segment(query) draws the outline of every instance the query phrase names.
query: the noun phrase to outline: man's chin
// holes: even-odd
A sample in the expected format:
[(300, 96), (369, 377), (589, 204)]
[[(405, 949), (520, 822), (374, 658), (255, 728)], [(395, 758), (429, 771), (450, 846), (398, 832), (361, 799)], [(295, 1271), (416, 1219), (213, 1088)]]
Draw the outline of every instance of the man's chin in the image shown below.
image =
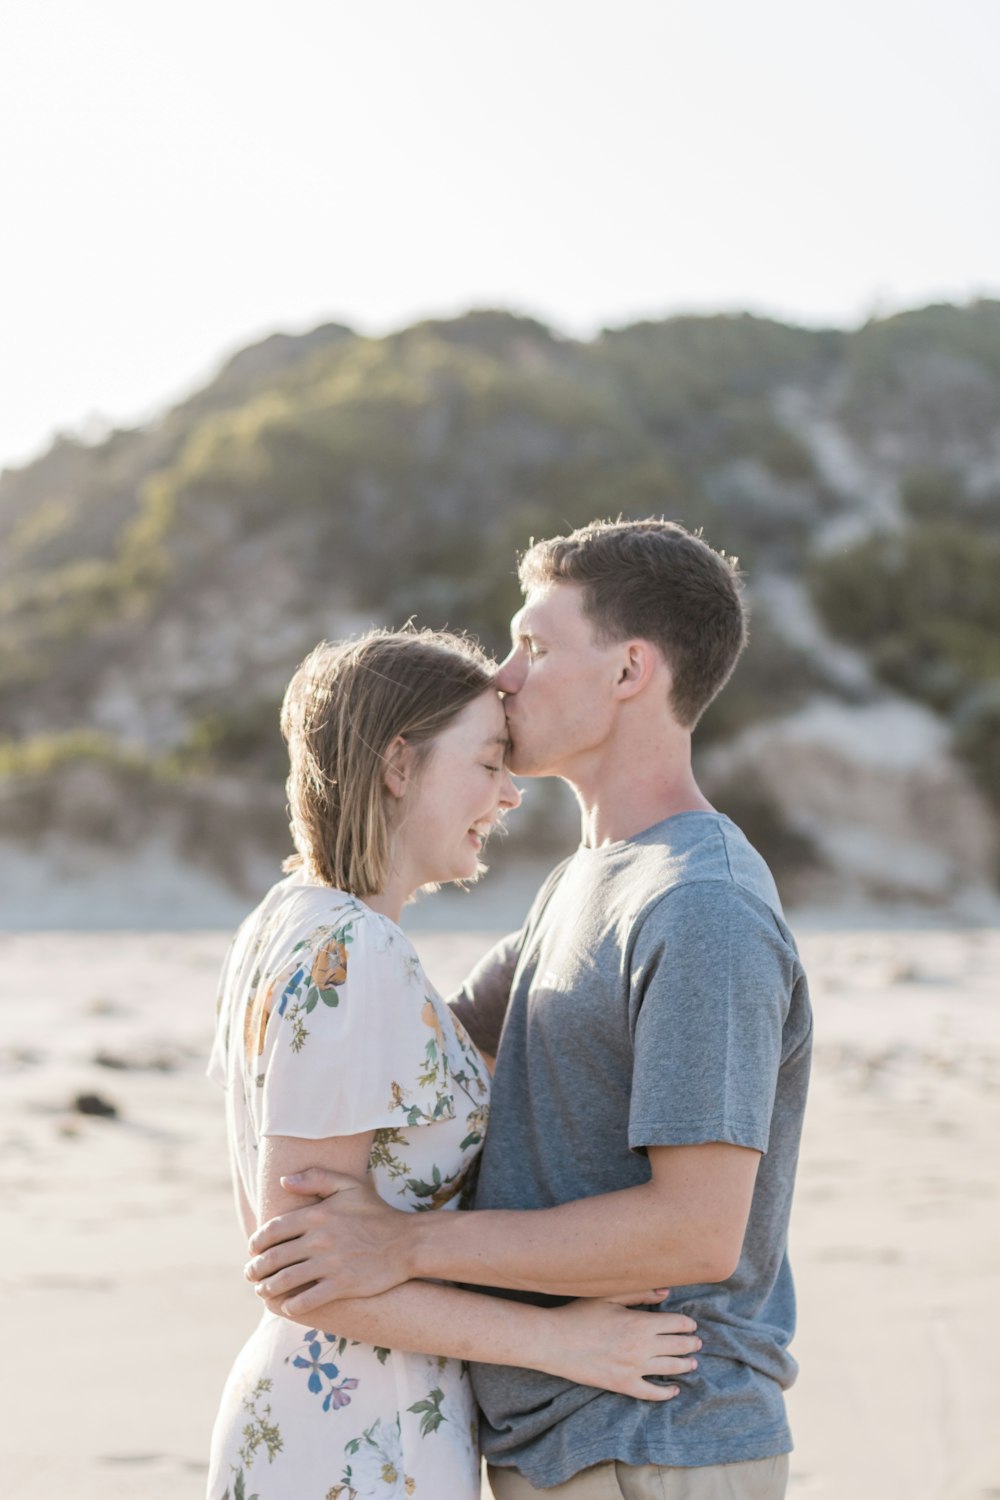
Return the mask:
[(506, 762), (507, 768), (513, 776), (528, 778), (552, 774), (534, 764), (529, 756), (520, 754), (514, 749), (508, 756)]
[(505, 762), (508, 770), (516, 777), (538, 777), (556, 774), (550, 768), (539, 761), (538, 757), (531, 754), (529, 747), (517, 741), (512, 734), (510, 747)]

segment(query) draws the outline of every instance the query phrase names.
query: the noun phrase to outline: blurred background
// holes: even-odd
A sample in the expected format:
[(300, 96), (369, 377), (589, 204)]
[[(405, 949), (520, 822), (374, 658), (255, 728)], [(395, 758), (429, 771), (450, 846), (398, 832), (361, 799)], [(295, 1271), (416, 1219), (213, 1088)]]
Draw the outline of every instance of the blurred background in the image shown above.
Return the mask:
[[(0, 305), (0, 991), (5, 1024), (7, 1193), (19, 1226), (6, 1290), (24, 1322), (23, 1367), (44, 1377), (33, 1317), (73, 1318), (96, 1371), (61, 1450), (25, 1420), (0, 1469), (16, 1494), (195, 1495), (217, 1391), (248, 1315), (226, 1187), (221, 1112), (199, 1079), (226, 933), (261, 896), (289, 851), (277, 706), (292, 669), (315, 642), (380, 624), (464, 627), (503, 655), (521, 549), (597, 517), (666, 515), (742, 559), (754, 614), (751, 649), (695, 736), (701, 783), (769, 858), (817, 979), (818, 1082), (799, 1207), (806, 1372), (792, 1494), (1000, 1495), (1000, 1453), (982, 1426), (1000, 1391), (999, 1336), (980, 1316), (998, 1289), (997, 1182), (985, 1170), (1000, 1114), (1000, 260), (998, 16), (987, 0), (845, 0), (835, 8), (734, 0), (345, 6), (334, 0), (12, 3), (0, 58), (4, 247)], [(558, 784), (535, 783), (473, 892), (448, 891), (409, 912), (444, 989), (488, 936), (518, 923), (543, 873), (576, 842), (574, 802)], [(136, 1448), (99, 1435), (131, 1393), (117, 1367), (136, 1347), (106, 1340), (147, 1306), (153, 1275), (173, 1315), (153, 1413), (132, 1414)], [(842, 1310), (858, 1297), (887, 1382), (873, 1407)], [(211, 1352), (190, 1367), (199, 1329)]]
[[(707, 790), (760, 842), (790, 903), (863, 912), (876, 902), (968, 919), (996, 919), (1000, 780), (1000, 209), (992, 181), (1000, 111), (985, 68), (999, 23), (984, 3), (844, 5), (835, 17), (793, 5), (485, 6), (179, 5), (14, 7), (1, 70), (7, 224), (0, 462), (0, 858), (18, 871), (0, 917), (5, 925), (206, 925), (238, 916), (287, 850), (277, 705), (291, 670), (315, 641), (378, 623), (464, 626), (502, 655), (517, 595), (515, 556), (529, 541), (607, 515), (676, 517), (743, 561), (754, 608), (754, 646), (696, 738)], [(536, 787), (496, 862), (553, 855), (573, 839), (573, 809), (555, 788)]]

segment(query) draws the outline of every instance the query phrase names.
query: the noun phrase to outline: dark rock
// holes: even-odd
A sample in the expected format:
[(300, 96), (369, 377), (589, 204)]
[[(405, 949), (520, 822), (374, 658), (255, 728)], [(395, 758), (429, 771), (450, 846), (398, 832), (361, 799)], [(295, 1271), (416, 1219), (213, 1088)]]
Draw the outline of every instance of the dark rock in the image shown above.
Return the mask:
[(107, 1118), (118, 1118), (119, 1112), (117, 1106), (95, 1093), (78, 1094), (73, 1101), (73, 1109), (81, 1114)]

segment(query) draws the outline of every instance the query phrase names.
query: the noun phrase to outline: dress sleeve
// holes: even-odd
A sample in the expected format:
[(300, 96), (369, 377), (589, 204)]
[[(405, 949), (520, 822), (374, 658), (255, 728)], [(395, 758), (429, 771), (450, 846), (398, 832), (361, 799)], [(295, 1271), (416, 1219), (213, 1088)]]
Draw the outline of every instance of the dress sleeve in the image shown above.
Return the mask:
[(256, 1074), (262, 1091), (261, 1134), (317, 1139), (435, 1123), (455, 1114), (442, 1017), (415, 953), (402, 933), (367, 914), (346, 913), (339, 925), (321, 928), (299, 943), (260, 1010), (260, 1031), (252, 1024), (250, 1045), (260, 1048), (263, 1066)]
[(233, 993), (238, 956), (241, 952), (246, 940), (246, 931), (248, 924), (243, 923), (230, 943), (223, 964), (216, 994), (216, 1028), (206, 1071), (208, 1078), (222, 1088), (229, 1086), (229, 1057), (233, 1007)]

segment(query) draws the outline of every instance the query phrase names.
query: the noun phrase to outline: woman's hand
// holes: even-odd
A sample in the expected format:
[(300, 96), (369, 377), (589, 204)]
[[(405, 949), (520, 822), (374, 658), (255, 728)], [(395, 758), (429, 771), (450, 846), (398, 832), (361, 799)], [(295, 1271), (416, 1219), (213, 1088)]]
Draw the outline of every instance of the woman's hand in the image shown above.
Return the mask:
[(697, 1324), (687, 1315), (637, 1310), (643, 1305), (662, 1302), (668, 1294), (664, 1288), (648, 1292), (598, 1299), (578, 1299), (552, 1311), (555, 1336), (549, 1347), (538, 1352), (537, 1367), (575, 1382), (650, 1401), (667, 1401), (679, 1394), (679, 1386), (651, 1384), (644, 1376), (680, 1376), (697, 1368), (697, 1360), (690, 1356), (702, 1346), (696, 1332)]

